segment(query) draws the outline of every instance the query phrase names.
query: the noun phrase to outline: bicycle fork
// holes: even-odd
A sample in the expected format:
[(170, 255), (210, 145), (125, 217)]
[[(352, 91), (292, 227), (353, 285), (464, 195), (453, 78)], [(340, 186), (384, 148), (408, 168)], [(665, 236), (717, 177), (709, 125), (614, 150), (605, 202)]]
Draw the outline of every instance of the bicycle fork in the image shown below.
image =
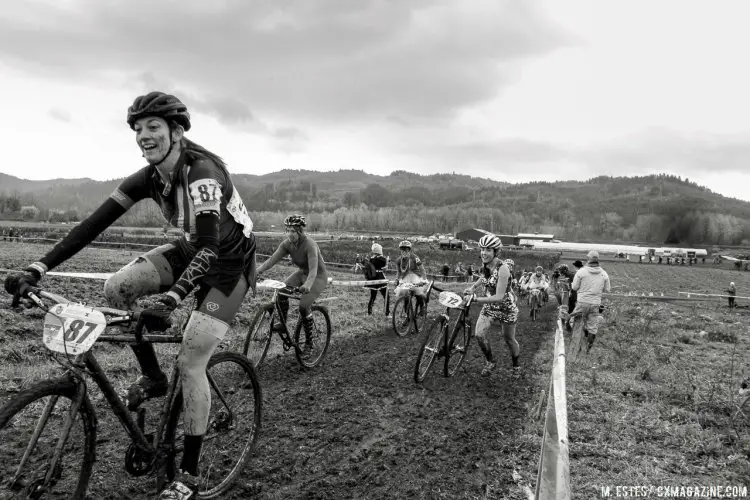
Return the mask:
[[(72, 399), (72, 404), (65, 418), (64, 425), (51, 459), (48, 470), (46, 474), (43, 483), (37, 487), (44, 488), (57, 478), (55, 477), (62, 452), (86, 394), (86, 387), (85, 380), (70, 374), (67, 378), (71, 379), (75, 384), (75, 395)], [(45, 406), (44, 410), (37, 423), (35, 429), (17, 468), (16, 473), (10, 481), (9, 485), (12, 489), (17, 485), (25, 465), (36, 446), (38, 441), (59, 398), (57, 395), (51, 397)]]

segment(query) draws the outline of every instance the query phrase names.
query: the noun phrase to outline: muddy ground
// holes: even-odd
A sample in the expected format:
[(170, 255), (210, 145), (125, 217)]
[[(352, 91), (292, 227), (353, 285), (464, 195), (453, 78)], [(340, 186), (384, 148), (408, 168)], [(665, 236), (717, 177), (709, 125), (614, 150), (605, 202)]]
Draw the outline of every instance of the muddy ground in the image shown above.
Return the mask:
[[(226, 498), (495, 498), (526, 499), (523, 486), (534, 486), (543, 425), (529, 416), (542, 388), (546, 388), (550, 368), (553, 307), (549, 306), (538, 322), (531, 322), (524, 306), (518, 328), (524, 374), (515, 381), (511, 376), (509, 351), (498, 337), (492, 338), (500, 364), (491, 378), (480, 377), (482, 360), (476, 343), (457, 377), (446, 379), (434, 369), (423, 385), (413, 383), (413, 369), (422, 335), (397, 338), (381, 316), (365, 316), (366, 292), (359, 290), (332, 304), (333, 340), (324, 363), (311, 371), (301, 371), (291, 352), (267, 359), (261, 372), (264, 403), (263, 426), (256, 452), (240, 481)], [(41, 316), (9, 311), (10, 298), (4, 294), (0, 301), (0, 363), (5, 366), (0, 377), (0, 403), (25, 384), (23, 364), (43, 363), (46, 358), (38, 336)], [(91, 498), (147, 498), (153, 494), (153, 481), (129, 478), (122, 465), (126, 444), (121, 427), (112, 414), (99, 404), (97, 408), (100, 421), (98, 455), (89, 491)], [(128, 255), (98, 249), (77, 259), (64, 270), (112, 271), (130, 259)], [(64, 278), (47, 278), (51, 291), (74, 293), (79, 300), (101, 301), (101, 282)], [(27, 252), (5, 253), (1, 267), (16, 268), (28, 260)], [(126, 370), (118, 369), (123, 387), (136, 376), (133, 365)]]

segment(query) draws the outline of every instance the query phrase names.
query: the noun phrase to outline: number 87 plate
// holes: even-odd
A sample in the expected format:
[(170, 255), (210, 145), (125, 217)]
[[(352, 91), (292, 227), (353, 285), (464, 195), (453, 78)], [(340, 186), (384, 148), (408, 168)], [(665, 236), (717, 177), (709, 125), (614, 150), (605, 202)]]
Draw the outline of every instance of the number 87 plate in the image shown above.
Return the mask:
[(51, 308), (44, 319), (43, 341), (46, 347), (52, 351), (74, 355), (82, 354), (89, 350), (105, 329), (107, 324), (103, 313), (81, 304), (59, 304)]

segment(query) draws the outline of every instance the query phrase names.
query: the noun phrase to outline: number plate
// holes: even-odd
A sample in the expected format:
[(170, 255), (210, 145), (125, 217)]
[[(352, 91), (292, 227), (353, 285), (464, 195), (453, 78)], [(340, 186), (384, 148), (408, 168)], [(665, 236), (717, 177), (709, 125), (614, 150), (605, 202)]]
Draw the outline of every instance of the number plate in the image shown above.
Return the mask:
[(463, 299), (457, 294), (453, 292), (449, 291), (444, 291), (439, 294), (438, 300), (440, 304), (446, 307), (453, 308), (461, 308), (463, 304)]
[(285, 283), (277, 280), (265, 279), (257, 284), (257, 288), (262, 289), (282, 289), (286, 287)]
[(106, 327), (106, 319), (103, 313), (92, 308), (79, 304), (58, 304), (47, 313), (44, 320), (43, 341), (46, 347), (52, 351), (74, 355), (82, 354), (90, 349)]

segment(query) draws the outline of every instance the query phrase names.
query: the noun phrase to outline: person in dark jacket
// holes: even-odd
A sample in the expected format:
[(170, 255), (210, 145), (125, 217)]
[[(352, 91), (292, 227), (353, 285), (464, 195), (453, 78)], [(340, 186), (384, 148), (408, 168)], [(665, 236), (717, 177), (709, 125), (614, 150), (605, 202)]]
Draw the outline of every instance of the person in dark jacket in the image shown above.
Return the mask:
[[(371, 250), (372, 254), (365, 266), (365, 276), (367, 280), (381, 280), (385, 279), (384, 269), (386, 268), (387, 260), (383, 255), (383, 249), (381, 245), (377, 243), (373, 243)], [(379, 291), (383, 297), (385, 302), (385, 314), (387, 317), (390, 313), (389, 306), (389, 298), (387, 288), (387, 284), (379, 285), (367, 285), (370, 290), (370, 296), (368, 304), (368, 315), (372, 315), (373, 306)]]

